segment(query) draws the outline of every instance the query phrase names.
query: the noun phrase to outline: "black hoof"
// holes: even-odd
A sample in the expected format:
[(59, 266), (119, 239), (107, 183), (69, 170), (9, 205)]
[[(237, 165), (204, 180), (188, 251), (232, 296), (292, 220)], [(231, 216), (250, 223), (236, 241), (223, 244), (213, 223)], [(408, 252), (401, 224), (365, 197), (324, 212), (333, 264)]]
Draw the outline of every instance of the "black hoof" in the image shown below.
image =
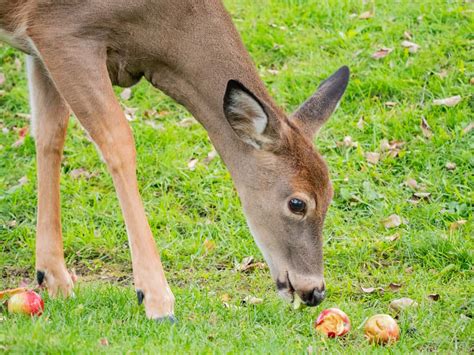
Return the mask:
[(37, 271), (36, 274), (37, 281), (40, 286), (41, 286), (44, 281), (45, 276), (45, 272), (41, 271)]
[(171, 316), (167, 316), (158, 318), (155, 318), (154, 321), (161, 324), (162, 323), (170, 322), (168, 323), (172, 324), (176, 324), (177, 323), (177, 319), (172, 315)]
[(143, 291), (139, 290), (136, 290), (137, 297), (138, 303), (138, 305), (141, 305), (143, 302), (145, 296), (144, 295)]

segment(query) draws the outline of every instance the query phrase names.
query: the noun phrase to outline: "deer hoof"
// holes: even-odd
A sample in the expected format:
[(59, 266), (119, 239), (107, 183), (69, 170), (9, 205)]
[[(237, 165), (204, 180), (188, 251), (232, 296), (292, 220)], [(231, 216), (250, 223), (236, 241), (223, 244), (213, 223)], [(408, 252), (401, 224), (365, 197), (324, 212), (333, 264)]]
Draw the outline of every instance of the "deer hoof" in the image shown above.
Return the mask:
[(154, 321), (161, 324), (164, 323), (176, 324), (177, 323), (177, 319), (173, 316), (175, 315), (172, 315), (163, 317), (155, 318), (154, 317)]

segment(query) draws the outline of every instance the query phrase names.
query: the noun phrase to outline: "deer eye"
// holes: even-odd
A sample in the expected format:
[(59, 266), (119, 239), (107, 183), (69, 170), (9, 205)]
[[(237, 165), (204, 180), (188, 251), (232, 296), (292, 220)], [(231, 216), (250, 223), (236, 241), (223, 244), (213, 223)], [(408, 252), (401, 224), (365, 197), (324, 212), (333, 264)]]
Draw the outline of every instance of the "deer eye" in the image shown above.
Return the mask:
[(306, 210), (306, 203), (303, 201), (297, 198), (293, 198), (289, 200), (288, 205), (290, 211), (296, 214), (304, 214), (304, 213)]

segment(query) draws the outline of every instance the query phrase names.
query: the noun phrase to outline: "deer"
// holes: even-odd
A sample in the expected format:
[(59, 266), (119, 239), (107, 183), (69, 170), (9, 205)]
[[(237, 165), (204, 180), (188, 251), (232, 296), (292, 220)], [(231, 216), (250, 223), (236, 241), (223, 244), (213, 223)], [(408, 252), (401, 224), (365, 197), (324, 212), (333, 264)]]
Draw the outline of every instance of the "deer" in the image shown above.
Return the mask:
[(174, 322), (174, 297), (167, 280), (140, 195), (137, 180), (135, 143), (131, 131), (112, 86), (131, 87), (143, 78), (186, 108), (206, 130), (211, 141), (231, 175), (250, 231), (267, 264), (278, 293), (291, 303), (297, 295), (308, 307), (320, 304), (326, 295), (323, 268), (323, 224), (333, 193), (327, 164), (313, 144), (314, 137), (338, 105), (348, 84), (350, 73), (348, 67), (343, 66), (321, 84), (315, 93), (289, 116), (271, 98), (223, 3), (219, 0), (0, 0), (0, 40), (25, 53), (31, 112), (31, 132), (35, 140), (38, 194), (35, 263), (37, 282), (45, 287), (51, 297), (73, 295), (73, 282), (65, 263), (60, 212), (60, 170), (67, 125), (72, 113), (94, 142), (111, 175), (124, 219), (131, 253), (134, 284), (139, 304), (144, 304), (146, 317), (162, 322)]

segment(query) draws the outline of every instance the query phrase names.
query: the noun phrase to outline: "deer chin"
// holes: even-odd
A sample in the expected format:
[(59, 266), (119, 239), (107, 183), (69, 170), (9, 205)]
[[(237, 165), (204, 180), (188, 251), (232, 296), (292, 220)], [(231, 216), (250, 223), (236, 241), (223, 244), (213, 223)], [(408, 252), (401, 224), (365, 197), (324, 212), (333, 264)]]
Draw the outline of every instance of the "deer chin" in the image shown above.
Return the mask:
[(289, 274), (287, 271), (286, 274), (284, 278), (286, 278), (285, 282), (281, 282), (280, 279), (277, 279), (276, 282), (277, 287), (279, 296), (286, 301), (290, 303), (293, 303), (295, 296), (295, 290), (289, 278)]

